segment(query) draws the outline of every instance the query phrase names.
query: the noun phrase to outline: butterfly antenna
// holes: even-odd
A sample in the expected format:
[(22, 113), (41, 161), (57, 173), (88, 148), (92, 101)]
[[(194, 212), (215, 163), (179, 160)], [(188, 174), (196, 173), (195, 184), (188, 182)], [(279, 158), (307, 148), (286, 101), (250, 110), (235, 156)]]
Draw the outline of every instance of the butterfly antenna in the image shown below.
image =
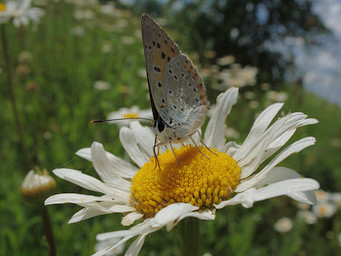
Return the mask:
[(91, 123), (99, 123), (113, 121), (131, 120), (142, 120), (149, 121), (153, 122), (154, 120), (148, 118), (136, 117), (131, 117), (129, 118), (120, 118), (110, 119), (96, 120), (92, 120)]

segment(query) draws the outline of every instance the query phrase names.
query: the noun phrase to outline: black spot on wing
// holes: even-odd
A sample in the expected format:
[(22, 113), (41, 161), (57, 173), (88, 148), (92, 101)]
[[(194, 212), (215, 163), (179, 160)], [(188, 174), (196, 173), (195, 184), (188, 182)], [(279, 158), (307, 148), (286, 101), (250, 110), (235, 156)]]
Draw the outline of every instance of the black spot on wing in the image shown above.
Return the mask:
[(161, 72), (161, 71), (160, 67), (156, 66), (153, 67), (154, 71), (155, 71), (159, 73)]

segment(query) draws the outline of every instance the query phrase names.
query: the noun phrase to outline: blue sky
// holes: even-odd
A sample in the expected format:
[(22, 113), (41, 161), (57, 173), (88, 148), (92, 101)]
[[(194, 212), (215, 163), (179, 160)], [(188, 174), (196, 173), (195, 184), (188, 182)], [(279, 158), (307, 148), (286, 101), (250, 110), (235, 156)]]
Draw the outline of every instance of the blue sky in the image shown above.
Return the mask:
[(302, 48), (300, 54), (302, 55), (297, 62), (298, 67), (303, 73), (303, 79), (305, 88), (324, 98), (341, 106), (341, 0), (320, 0), (314, 3), (314, 12), (319, 15), (325, 24), (334, 34), (334, 38), (330, 38), (330, 37), (322, 39), (325, 44), (325, 46), (313, 53), (306, 53)]

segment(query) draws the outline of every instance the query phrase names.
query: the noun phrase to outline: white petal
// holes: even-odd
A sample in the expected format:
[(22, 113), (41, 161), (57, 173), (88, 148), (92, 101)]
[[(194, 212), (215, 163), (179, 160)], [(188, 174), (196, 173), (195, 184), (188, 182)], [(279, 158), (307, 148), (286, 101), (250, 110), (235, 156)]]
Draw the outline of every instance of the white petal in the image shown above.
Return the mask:
[(130, 129), (126, 127), (122, 127), (119, 134), (122, 145), (125, 149), (131, 159), (140, 167), (142, 167), (145, 163), (149, 161), (149, 159), (140, 149), (137, 144), (137, 142), (134, 134), (131, 129)]
[(113, 191), (112, 188), (95, 178), (91, 176), (84, 174), (81, 172), (77, 170), (62, 168), (58, 169), (53, 170), (53, 173), (59, 177), (63, 179), (73, 183), (79, 186), (89, 190), (99, 192), (105, 194), (112, 194)]
[(228, 200), (224, 201), (217, 205), (215, 205), (216, 209), (220, 209), (228, 205), (232, 205), (243, 204), (243, 205), (244, 207), (249, 208), (245, 206), (244, 205), (249, 205), (247, 206), (252, 207), (254, 200), (255, 193), (257, 193), (257, 190), (254, 188), (250, 188), (250, 189), (238, 194), (232, 198)]
[(258, 173), (251, 178), (245, 181), (243, 181), (239, 184), (235, 190), (237, 192), (245, 191), (246, 190), (252, 187), (257, 183), (261, 181), (270, 170), (272, 169), (279, 163), (292, 154), (295, 153), (299, 152), (305, 148), (314, 144), (316, 140), (312, 137), (307, 137), (297, 141), (286, 148), (281, 152), (268, 164), (263, 168), (263, 170)]
[(83, 148), (78, 150), (75, 154), (89, 161), (92, 161), (91, 156), (91, 148), (89, 147), (87, 148)]
[(227, 116), (230, 112), (233, 105), (237, 102), (238, 94), (238, 88), (231, 88), (224, 93), (218, 96), (216, 109), (208, 123), (205, 133), (204, 140), (207, 146), (219, 149), (224, 146), (225, 142), (225, 126)]
[[(112, 170), (118, 174), (120, 176), (124, 178), (132, 178), (136, 173), (138, 169), (134, 166), (122, 159), (116, 156), (109, 152), (105, 151), (106, 155), (109, 160), (111, 164)], [(77, 155), (89, 161), (92, 161), (91, 152), (91, 148), (82, 148), (76, 152), (76, 156)]]
[[(252, 174), (258, 168), (260, 164), (270, 156), (268, 152), (269, 146), (273, 144), (277, 140), (281, 137), (286, 136), (286, 139), (289, 139), (288, 135), (293, 134), (291, 131), (296, 129), (306, 117), (306, 115), (301, 113), (293, 113), (279, 119), (270, 127), (262, 134), (257, 134), (257, 136), (250, 137), (248, 144), (244, 142), (242, 146), (239, 151), (234, 155), (234, 159), (236, 160), (243, 171), (241, 177), (241, 178), (245, 178)], [(270, 149), (272, 155), (275, 151), (274, 148)], [(276, 147), (276, 152), (278, 149)]]
[(282, 135), (269, 144), (263, 154), (261, 161), (262, 162), (267, 159), (273, 155), (289, 140), (293, 135), (296, 131), (296, 129), (293, 129), (283, 133), (283, 135)]
[(140, 252), (145, 240), (145, 237), (149, 234), (141, 234), (143, 235), (139, 235), (137, 239), (131, 244), (125, 254), (125, 256), (137, 256), (139, 253)]
[(291, 179), (271, 184), (265, 187), (259, 189), (251, 188), (250, 189), (238, 194), (230, 200), (224, 201), (215, 207), (218, 209), (222, 208), (228, 205), (242, 204), (246, 208), (252, 207), (254, 202), (260, 201), (271, 198), (303, 191), (308, 191), (317, 190), (319, 187), (319, 183), (313, 179), (305, 178), (301, 178), (297, 179)]
[(319, 122), (317, 119), (312, 118), (308, 118), (303, 121), (305, 122), (302, 122), (302, 126), (308, 125), (320, 123)]
[(102, 241), (104, 240), (123, 237), (118, 243), (113, 246), (110, 246), (100, 251), (93, 255), (99, 256), (97, 255), (104, 255), (105, 253), (110, 251), (124, 243), (135, 236), (139, 236), (135, 242), (133, 243), (132, 247), (128, 249), (127, 253), (132, 253), (128, 255), (136, 255), (133, 253), (138, 253), (140, 250), (143, 244), (145, 236), (160, 229), (161, 228), (153, 228), (151, 227), (154, 222), (155, 222), (154, 218), (150, 218), (128, 230), (122, 230), (118, 231), (99, 234), (96, 237), (97, 240)]
[(111, 245), (99, 251), (92, 255), (95, 256), (102, 256), (110, 252), (116, 248), (122, 245), (127, 241), (133, 237), (134, 237), (134, 235), (131, 235), (127, 236), (120, 240), (120, 241), (113, 245)]
[(97, 201), (102, 198), (100, 197), (89, 195), (78, 194), (72, 193), (64, 193), (62, 194), (53, 195), (46, 199), (44, 203), (46, 204), (44, 205), (61, 204), (72, 203), (77, 204)]
[(256, 187), (262, 187), (266, 185), (284, 180), (296, 178), (300, 178), (303, 177), (293, 170), (285, 167), (274, 167), (271, 171), (266, 174), (265, 175), (261, 180), (254, 185)]
[[(296, 128), (304, 126), (318, 123), (317, 119), (309, 118), (307, 119), (303, 119), (298, 121), (294, 128), (291, 128), (291, 130), (286, 131), (279, 137), (268, 146), (265, 152), (265, 154), (263, 154), (263, 160), (267, 159), (271, 156), (289, 140), (295, 132), (296, 130)], [(304, 116), (306, 115), (301, 115)]]
[(121, 224), (125, 226), (129, 226), (130, 225), (136, 220), (141, 219), (144, 215), (138, 212), (132, 212), (128, 214), (122, 218)]
[[(284, 103), (277, 103), (272, 105), (267, 108), (258, 116), (253, 125), (249, 133), (242, 146), (246, 148), (250, 147), (252, 143), (253, 145), (254, 143), (254, 139), (256, 139), (260, 138), (268, 127), (270, 123), (278, 112), (282, 107)], [(239, 159), (236, 155), (236, 160)]]
[(221, 152), (226, 152), (226, 154), (232, 156), (230, 157), (234, 158), (234, 156), (240, 149), (241, 146), (235, 142), (233, 141), (229, 141), (231, 142), (226, 143), (224, 147)]
[[(116, 213), (120, 213), (129, 212), (135, 210), (134, 208), (128, 206), (122, 205), (114, 205), (109, 208), (101, 207), (101, 205), (97, 203), (98, 204), (93, 204), (91, 208), (86, 207), (82, 209), (76, 213), (72, 216), (68, 223), (73, 223), (88, 219), (97, 216), (107, 214)], [(89, 206), (91, 205), (86, 205)]]
[[(255, 187), (262, 187), (266, 185), (284, 180), (303, 177), (302, 176), (293, 170), (290, 169), (285, 167), (276, 167), (271, 170), (271, 171), (267, 173), (263, 179), (259, 182), (255, 184)], [(305, 191), (303, 192), (299, 192), (291, 193), (286, 196), (288, 196), (297, 201), (299, 201), (308, 204), (314, 204), (316, 201), (316, 197), (314, 192), (312, 191)]]
[(78, 222), (97, 216), (101, 215), (106, 214), (105, 212), (101, 212), (91, 209), (87, 208), (83, 208), (74, 214), (68, 222), (68, 224), (70, 224)]
[(198, 209), (198, 207), (187, 203), (174, 203), (160, 210), (154, 217), (154, 219), (155, 223), (150, 226), (155, 227), (160, 227), (160, 228), (168, 224), (169, 223), (174, 221), (186, 213), (191, 212), (192, 212)]
[(304, 191), (302, 192), (296, 192), (287, 194), (287, 196), (293, 199), (302, 203), (308, 204), (311, 205), (316, 204), (316, 195), (314, 191)]
[(120, 176), (124, 178), (128, 178), (132, 179), (134, 177), (138, 170), (138, 168), (129, 163), (122, 159), (108, 152), (106, 152), (108, 158), (111, 164), (113, 170), (115, 170)]
[(213, 220), (215, 219), (215, 215), (214, 212), (208, 209), (206, 209), (199, 212), (198, 211), (190, 212), (186, 213), (181, 216), (176, 220), (175, 221), (168, 224), (167, 225), (167, 231), (173, 230), (173, 229), (179, 222), (185, 218), (190, 217), (199, 218), (197, 219), (206, 220)]
[(155, 138), (155, 136), (149, 127), (142, 126), (139, 122), (135, 121), (137, 122), (131, 122), (130, 127), (135, 136), (137, 143), (140, 147), (143, 152), (144, 150), (145, 155), (149, 158), (153, 156), (153, 146)]
[(111, 167), (109, 162), (106, 156), (106, 154), (102, 144), (95, 142), (93, 142), (91, 148), (91, 156), (94, 167), (96, 171), (103, 181), (111, 185), (111, 181), (115, 179), (118, 176), (111, 171)]
[(100, 241), (106, 240), (106, 239), (125, 237), (129, 236), (132, 237), (137, 235), (150, 233), (155, 231), (159, 229), (160, 228), (151, 228), (151, 223), (155, 220), (151, 219), (148, 219), (128, 230), (122, 230), (111, 232), (104, 233), (96, 235), (96, 239)]
[(80, 203), (79, 205), (90, 209), (107, 213), (124, 213), (129, 212), (136, 211), (136, 209), (128, 204), (130, 203), (128, 202), (125, 204), (118, 204), (114, 201), (108, 202), (110, 201), (102, 202), (92, 202), (84, 204)]
[(104, 182), (110, 185), (111, 185), (111, 187), (119, 189), (127, 192), (131, 190), (130, 189), (131, 183), (125, 179), (121, 177), (114, 171), (113, 170), (109, 160), (106, 155), (103, 146), (99, 143), (93, 143), (91, 149), (92, 160), (94, 167), (96, 171)]

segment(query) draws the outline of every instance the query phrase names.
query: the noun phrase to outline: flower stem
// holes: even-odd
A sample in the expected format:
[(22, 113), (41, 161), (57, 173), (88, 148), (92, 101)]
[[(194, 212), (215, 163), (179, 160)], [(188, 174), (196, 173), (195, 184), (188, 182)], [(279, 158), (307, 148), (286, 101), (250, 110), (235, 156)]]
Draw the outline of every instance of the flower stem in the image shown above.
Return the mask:
[(184, 218), (179, 224), (179, 231), (181, 238), (182, 255), (185, 256), (190, 255), (195, 256), (199, 256), (200, 254), (200, 221), (196, 218)]
[(44, 206), (40, 208), (40, 212), (43, 222), (46, 238), (49, 245), (49, 255), (52, 256), (56, 256), (56, 249), (53, 232), (49, 216), (47, 207), (45, 206)]
[(5, 24), (1, 24), (1, 40), (3, 51), (3, 55), (5, 63), (5, 70), (7, 77), (7, 87), (10, 101), (12, 106), (12, 110), (14, 115), (15, 121), (15, 125), (19, 139), (19, 143), (22, 153), (23, 164), (26, 168), (25, 170), (27, 169), (28, 163), (28, 154), (27, 156), (28, 151), (26, 149), (24, 141), (24, 137), (22, 132), (22, 128), (18, 112), (16, 99), (14, 90), (13, 79), (11, 68), (10, 60), (8, 51), (8, 47), (5, 28)]

